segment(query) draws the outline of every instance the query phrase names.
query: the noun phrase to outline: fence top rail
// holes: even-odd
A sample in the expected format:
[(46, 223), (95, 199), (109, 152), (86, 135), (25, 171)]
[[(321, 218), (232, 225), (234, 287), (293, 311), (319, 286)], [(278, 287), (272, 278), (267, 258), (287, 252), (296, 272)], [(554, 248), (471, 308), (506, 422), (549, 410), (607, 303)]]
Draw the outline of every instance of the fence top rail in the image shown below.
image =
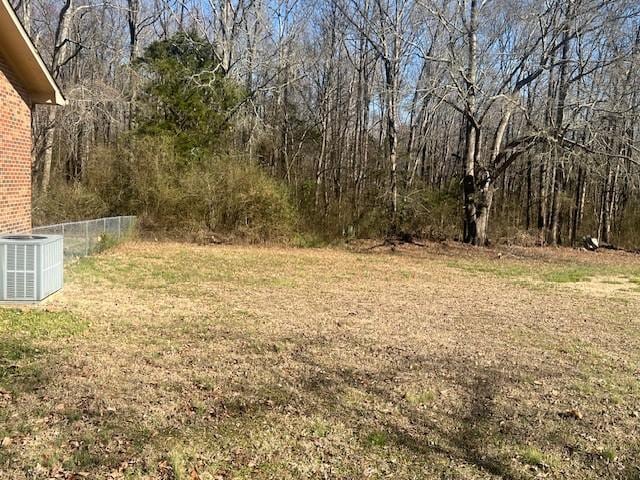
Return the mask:
[(122, 216), (104, 217), (96, 219), (80, 220), (81, 221), (67, 222), (62, 223), (47, 225), (43, 225), (37, 226), (32, 228), (32, 230), (43, 229), (50, 229), (69, 226), (72, 225), (78, 225), (86, 223), (101, 221), (113, 220), (122, 219), (132, 219), (137, 217), (129, 214), (129, 216)]

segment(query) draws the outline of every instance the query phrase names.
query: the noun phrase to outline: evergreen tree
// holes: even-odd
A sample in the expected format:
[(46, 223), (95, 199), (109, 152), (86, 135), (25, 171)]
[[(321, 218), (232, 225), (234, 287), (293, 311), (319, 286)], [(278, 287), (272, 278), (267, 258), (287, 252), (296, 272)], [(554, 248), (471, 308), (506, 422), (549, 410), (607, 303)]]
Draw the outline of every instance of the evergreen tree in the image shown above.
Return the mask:
[(240, 102), (241, 92), (237, 85), (218, 68), (220, 64), (211, 45), (204, 39), (195, 33), (178, 32), (168, 39), (154, 42), (147, 47), (138, 62), (139, 71), (147, 81), (142, 93), (137, 119), (139, 135), (166, 135), (173, 138), (179, 153), (193, 155), (212, 150), (219, 146), (226, 130), (229, 128), (229, 119), (232, 109)]

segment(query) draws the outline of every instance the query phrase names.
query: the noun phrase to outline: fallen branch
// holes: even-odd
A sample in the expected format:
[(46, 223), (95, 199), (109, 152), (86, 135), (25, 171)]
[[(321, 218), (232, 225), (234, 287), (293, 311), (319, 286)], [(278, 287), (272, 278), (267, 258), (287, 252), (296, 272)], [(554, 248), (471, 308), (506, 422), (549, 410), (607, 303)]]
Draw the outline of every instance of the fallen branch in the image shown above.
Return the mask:
[(421, 247), (426, 247), (426, 244), (420, 242), (415, 240), (411, 234), (404, 233), (394, 236), (386, 237), (382, 243), (371, 246), (365, 250), (372, 250), (378, 248), (387, 247), (389, 246), (393, 249), (398, 246), (405, 244), (409, 244), (414, 245)]

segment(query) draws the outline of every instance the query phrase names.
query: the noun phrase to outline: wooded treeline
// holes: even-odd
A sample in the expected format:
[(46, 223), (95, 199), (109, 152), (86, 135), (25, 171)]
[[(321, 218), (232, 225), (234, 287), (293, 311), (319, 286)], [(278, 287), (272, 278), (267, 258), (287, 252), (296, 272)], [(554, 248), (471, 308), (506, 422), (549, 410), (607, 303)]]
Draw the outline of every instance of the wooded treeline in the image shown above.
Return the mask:
[[(139, 67), (153, 42), (173, 42), (179, 32), (205, 41), (213, 62), (184, 80), (194, 89), (213, 89), (213, 77), (233, 84), (237, 94), (207, 136), (219, 137), (211, 151), (241, 166), (256, 165), (284, 187), (303, 224), (328, 236), (376, 236), (380, 235), (449, 236), (482, 246), (491, 238), (548, 244), (573, 244), (585, 234), (608, 242), (637, 247), (640, 230), (640, 126), (640, 4), (632, 0), (18, 0), (13, 3), (68, 99), (67, 108), (39, 108), (35, 120), (34, 177), (39, 219), (93, 213), (69, 192), (93, 185), (113, 156), (136, 162), (129, 134), (140, 129), (141, 116), (153, 103), (146, 85), (160, 75)], [(105, 213), (149, 213), (117, 211), (125, 205), (105, 196), (103, 187), (100, 196)], [(118, 199), (130, 187), (113, 188), (108, 193)], [(74, 209), (64, 210), (64, 199), (71, 198)], [(215, 229), (220, 223), (204, 221), (202, 227)], [(209, 201), (208, 212), (221, 210)]]

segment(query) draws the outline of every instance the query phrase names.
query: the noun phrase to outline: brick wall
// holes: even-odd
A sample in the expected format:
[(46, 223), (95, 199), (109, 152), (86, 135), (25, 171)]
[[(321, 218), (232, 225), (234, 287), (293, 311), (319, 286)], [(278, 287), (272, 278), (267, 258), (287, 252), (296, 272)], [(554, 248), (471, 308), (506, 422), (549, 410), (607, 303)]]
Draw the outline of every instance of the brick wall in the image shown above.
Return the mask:
[(31, 150), (32, 146), (31, 127), (31, 114), (30, 101), (13, 74), (0, 51), (0, 232), (28, 232), (31, 228)]

